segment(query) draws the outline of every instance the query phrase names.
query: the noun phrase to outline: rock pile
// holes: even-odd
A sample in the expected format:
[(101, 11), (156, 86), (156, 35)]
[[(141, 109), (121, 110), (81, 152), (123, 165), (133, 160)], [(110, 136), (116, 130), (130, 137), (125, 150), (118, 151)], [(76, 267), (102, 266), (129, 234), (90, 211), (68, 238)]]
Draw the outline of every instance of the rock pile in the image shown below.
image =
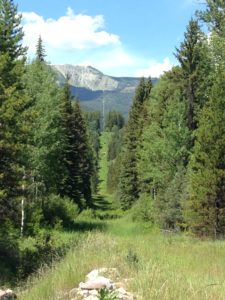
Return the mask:
[(137, 298), (131, 293), (126, 290), (125, 286), (126, 280), (120, 281), (119, 280), (120, 277), (116, 268), (99, 268), (101, 269), (96, 269), (90, 272), (86, 277), (86, 281), (80, 283), (78, 288), (72, 289), (69, 293), (69, 298), (72, 300), (97, 300), (101, 299), (124, 300), (136, 300)]
[(17, 298), (16, 294), (11, 290), (9, 289), (5, 290), (1, 290), (0, 288), (0, 300), (13, 300)]

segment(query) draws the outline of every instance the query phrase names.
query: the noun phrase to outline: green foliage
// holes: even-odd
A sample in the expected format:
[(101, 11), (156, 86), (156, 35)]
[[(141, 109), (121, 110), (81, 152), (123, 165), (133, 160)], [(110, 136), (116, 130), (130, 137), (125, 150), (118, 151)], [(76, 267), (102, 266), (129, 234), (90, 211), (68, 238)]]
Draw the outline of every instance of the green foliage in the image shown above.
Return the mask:
[[(51, 68), (44, 63), (37, 61), (33, 61), (27, 68), (27, 73), (24, 79), (27, 91), (32, 102), (32, 106), (28, 109), (27, 113), (30, 124), (31, 131), (29, 141), (29, 159), (32, 176), (37, 186), (44, 186), (45, 193), (53, 192), (57, 193), (63, 178), (65, 177), (66, 169), (63, 163), (63, 155), (65, 147), (65, 134), (63, 129), (61, 103), (61, 96), (59, 87), (57, 85), (55, 75)], [(56, 161), (61, 163), (55, 163)]]
[(98, 174), (99, 162), (98, 164), (99, 159), (100, 143), (101, 120), (101, 116), (100, 112), (84, 112), (84, 117), (86, 121), (87, 130), (88, 138), (92, 152), (92, 165), (93, 169), (91, 179), (91, 187), (92, 193), (96, 193), (99, 181)]
[(199, 127), (196, 133), (196, 141), (190, 163), (188, 173), (188, 199), (185, 205), (185, 212), (187, 223), (192, 231), (200, 235), (209, 235), (213, 236), (224, 235), (225, 231), (225, 220), (224, 216), (225, 208), (225, 194), (224, 190), (225, 170), (225, 155), (224, 151), (225, 147), (225, 132), (224, 128), (225, 116), (225, 100), (224, 96), (225, 76), (224, 68), (220, 68), (215, 75), (214, 84), (210, 96), (209, 102), (204, 108), (200, 116)]
[(57, 226), (61, 224), (64, 228), (69, 227), (70, 227), (78, 216), (79, 212), (79, 209), (77, 205), (70, 199), (66, 197), (62, 198), (60, 196), (52, 194), (48, 198), (44, 200), (43, 211), (44, 218), (44, 222), (52, 227), (53, 227)]
[(137, 201), (132, 208), (131, 211), (132, 220), (138, 222), (147, 222), (154, 223), (154, 216), (155, 216), (153, 204), (153, 200), (148, 194), (142, 193)]
[(180, 206), (182, 192), (179, 180), (180, 177), (184, 178), (183, 173), (179, 171), (184, 169), (188, 160), (188, 146), (190, 138), (190, 134), (186, 124), (186, 106), (182, 94), (182, 89), (183, 85), (179, 78), (180, 68), (175, 68), (163, 76), (157, 85), (152, 91), (149, 103), (147, 107), (148, 115), (148, 120), (143, 130), (141, 146), (139, 152), (140, 158), (138, 164), (139, 180), (142, 193), (147, 193), (152, 201), (152, 210), (150, 207), (150, 214), (152, 211), (152, 217), (154, 222), (165, 228), (170, 227), (176, 227), (176, 223), (181, 221), (182, 212)]
[(45, 62), (45, 50), (43, 46), (43, 42), (41, 36), (39, 36), (38, 41), (36, 47), (36, 59), (37, 61), (42, 63)]
[(100, 111), (96, 111), (92, 112), (85, 112), (84, 115), (85, 119), (87, 123), (88, 128), (92, 131), (95, 131), (100, 132), (101, 130), (101, 115)]
[(26, 140), (23, 129), (24, 119), (24, 111), (28, 102), (21, 80), (25, 70), (24, 66), (26, 49), (22, 47), (22, 43), (23, 33), (20, 24), (22, 16), (18, 14), (17, 9), (12, 0), (0, 0), (0, 72), (1, 76), (0, 83), (0, 166), (0, 223), (2, 224), (8, 219), (14, 220), (14, 224), (18, 227), (19, 223), (19, 208), (18, 204), (21, 191), (21, 187), (20, 182), (22, 178), (21, 172), (24, 164), (22, 153)]
[(116, 300), (118, 299), (117, 292), (112, 290), (110, 290), (106, 288), (101, 288), (98, 292), (98, 296), (99, 300)]
[(19, 245), (18, 241), (19, 233), (18, 233), (10, 222), (6, 222), (0, 229), (0, 271), (1, 269), (0, 276), (1, 284), (10, 280), (11, 279), (16, 277), (17, 270), (19, 262)]
[(115, 111), (111, 111), (106, 115), (105, 124), (105, 130), (108, 131), (112, 131), (116, 126), (119, 129), (123, 128), (125, 122), (124, 118), (120, 112)]
[(206, 22), (208, 24), (211, 31), (215, 31), (219, 36), (224, 38), (225, 36), (225, 4), (223, 0), (206, 0), (207, 6), (205, 11), (198, 11), (198, 14), (202, 20)]
[(141, 133), (142, 133), (145, 115), (145, 103), (149, 98), (152, 86), (151, 79), (146, 81), (142, 78), (136, 90), (136, 92), (131, 109), (129, 115), (128, 121), (125, 129), (123, 151), (121, 163), (121, 167), (119, 179), (119, 188), (121, 207), (125, 210), (129, 209), (138, 198), (139, 193), (138, 172), (137, 166), (138, 162), (138, 149), (140, 142)]
[(116, 129), (113, 133), (109, 142), (108, 148), (107, 159), (109, 161), (116, 159), (120, 152), (122, 147), (123, 137), (123, 131), (121, 130)]
[(42, 265), (46, 268), (47, 266), (51, 267), (53, 263), (61, 259), (65, 256), (69, 249), (75, 245), (76, 245), (78, 238), (75, 234), (67, 237), (65, 232), (63, 233), (59, 232), (57, 233), (53, 231), (51, 232), (43, 230), (34, 238), (30, 237), (24, 239), (20, 241), (19, 250), (19, 258), (17, 262), (17, 271), (16, 275), (20, 280), (24, 280), (33, 273), (38, 271)]
[[(187, 27), (187, 30), (184, 35), (185, 37), (184, 41), (180, 44), (180, 49), (175, 49), (177, 50), (176, 57), (180, 63), (182, 71), (184, 82), (184, 90), (187, 102), (187, 122), (189, 130), (196, 130), (198, 121), (197, 116), (199, 109), (203, 106), (206, 101), (207, 94), (205, 93), (210, 86), (210, 80), (209, 76), (210, 68), (210, 62), (211, 58), (208, 54), (209, 51), (208, 46), (206, 41), (206, 37), (200, 29), (198, 21), (191, 19)], [(205, 80), (202, 80), (203, 76)]]

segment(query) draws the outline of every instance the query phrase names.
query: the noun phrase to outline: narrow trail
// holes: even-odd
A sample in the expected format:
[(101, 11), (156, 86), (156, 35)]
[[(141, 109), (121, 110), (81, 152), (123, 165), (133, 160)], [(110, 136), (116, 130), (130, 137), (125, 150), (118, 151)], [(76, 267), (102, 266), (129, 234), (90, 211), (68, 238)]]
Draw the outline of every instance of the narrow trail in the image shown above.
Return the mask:
[(104, 211), (107, 210), (112, 210), (114, 209), (112, 195), (107, 194), (107, 181), (108, 163), (107, 159), (108, 147), (109, 141), (111, 137), (111, 133), (109, 132), (103, 132), (100, 137), (100, 142), (99, 163), (99, 179), (98, 194), (94, 197), (94, 201), (96, 208)]

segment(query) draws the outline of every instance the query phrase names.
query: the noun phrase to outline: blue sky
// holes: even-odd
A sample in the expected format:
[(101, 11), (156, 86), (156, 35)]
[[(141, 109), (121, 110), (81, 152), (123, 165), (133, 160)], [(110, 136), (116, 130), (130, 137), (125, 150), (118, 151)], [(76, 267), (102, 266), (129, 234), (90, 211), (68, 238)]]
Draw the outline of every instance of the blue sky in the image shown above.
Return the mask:
[(41, 35), (45, 46), (48, 61), (54, 64), (62, 64), (67, 63), (77, 65), (92, 65), (108, 75), (121, 76), (158, 76), (177, 62), (174, 57), (175, 47), (179, 47), (181, 41), (188, 22), (196, 10), (205, 7), (196, 0), (143, 0), (44, 0), (37, 1), (25, 0), (17, 0), (18, 10), (23, 13), (24, 39), (24, 44), (29, 46), (28, 54), (31, 59), (35, 51), (35, 46), (39, 35)]

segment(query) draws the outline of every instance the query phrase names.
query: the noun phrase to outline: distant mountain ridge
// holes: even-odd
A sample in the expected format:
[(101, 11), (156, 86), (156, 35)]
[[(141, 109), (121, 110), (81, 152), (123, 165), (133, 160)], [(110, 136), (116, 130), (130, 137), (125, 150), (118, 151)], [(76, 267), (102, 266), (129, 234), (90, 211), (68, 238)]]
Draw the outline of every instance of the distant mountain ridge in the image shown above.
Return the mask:
[[(98, 110), (108, 112), (106, 111), (115, 110), (120, 111), (125, 117), (128, 115), (129, 109), (137, 86), (141, 78), (131, 77), (117, 77), (109, 76), (104, 74), (100, 71), (90, 66), (77, 66), (66, 64), (63, 65), (54, 65), (52, 66), (58, 74), (58, 79), (61, 85), (63, 84), (67, 75), (69, 76), (69, 82), (71, 86), (71, 91), (74, 96), (79, 98), (84, 109), (94, 111)], [(154, 84), (158, 80), (154, 78), (152, 80)]]

